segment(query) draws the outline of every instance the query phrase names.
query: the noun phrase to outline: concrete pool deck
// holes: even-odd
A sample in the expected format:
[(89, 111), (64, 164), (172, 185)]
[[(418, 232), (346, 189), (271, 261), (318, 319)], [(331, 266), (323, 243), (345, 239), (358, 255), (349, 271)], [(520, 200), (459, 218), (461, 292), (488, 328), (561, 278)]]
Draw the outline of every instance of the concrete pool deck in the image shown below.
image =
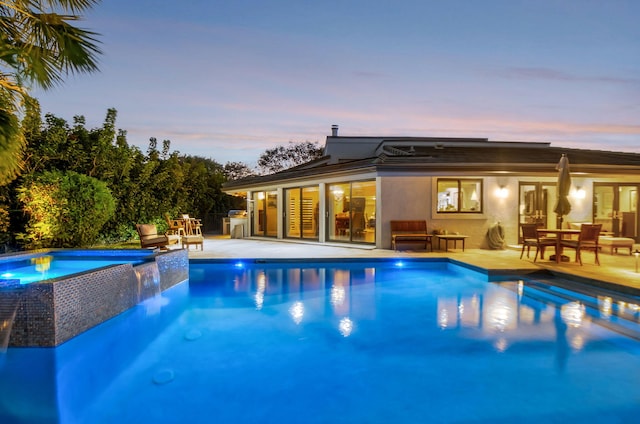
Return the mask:
[[(189, 249), (189, 259), (222, 259), (226, 258), (271, 259), (360, 258), (450, 258), (485, 270), (490, 274), (529, 273), (546, 270), (557, 275), (570, 277), (598, 285), (603, 282), (605, 287), (617, 289), (628, 294), (640, 295), (640, 273), (635, 272), (638, 259), (635, 255), (626, 254), (626, 249), (613, 255), (603, 250), (599, 255), (601, 266), (596, 265), (593, 252), (583, 252), (583, 266), (574, 261), (576, 251), (570, 250), (566, 253), (571, 258), (569, 262), (556, 263), (549, 260), (547, 254), (544, 260), (533, 261), (533, 252), (528, 259), (525, 254), (520, 260), (520, 248), (516, 246), (501, 250), (467, 249), (463, 252), (461, 248), (445, 251), (396, 251), (384, 249), (376, 249), (369, 246), (344, 246), (337, 244), (301, 243), (284, 240), (271, 240), (248, 238), (232, 240), (229, 236), (205, 235), (203, 250)], [(640, 248), (637, 243), (633, 250)]]

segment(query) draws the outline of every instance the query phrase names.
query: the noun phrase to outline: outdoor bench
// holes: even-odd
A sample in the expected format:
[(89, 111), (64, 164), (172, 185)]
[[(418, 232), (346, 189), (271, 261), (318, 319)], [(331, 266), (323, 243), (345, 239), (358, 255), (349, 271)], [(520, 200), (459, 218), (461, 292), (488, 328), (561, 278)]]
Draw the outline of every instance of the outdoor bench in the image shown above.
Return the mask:
[(420, 245), (420, 247), (424, 246), (424, 250), (427, 250), (428, 245), (431, 245), (431, 250), (433, 250), (432, 241), (432, 235), (427, 233), (427, 223), (423, 220), (391, 220), (391, 246), (393, 250), (398, 250), (398, 245)]

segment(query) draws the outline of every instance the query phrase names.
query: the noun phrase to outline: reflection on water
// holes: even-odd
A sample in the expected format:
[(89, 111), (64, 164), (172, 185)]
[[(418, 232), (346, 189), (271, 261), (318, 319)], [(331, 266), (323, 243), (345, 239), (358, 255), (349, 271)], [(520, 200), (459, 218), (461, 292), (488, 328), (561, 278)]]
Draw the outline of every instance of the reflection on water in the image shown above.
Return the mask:
[[(384, 266), (307, 267), (303, 266), (274, 267), (273, 266), (243, 265), (220, 271), (216, 285), (220, 295), (209, 305), (217, 307), (230, 302), (240, 307), (248, 297), (257, 312), (284, 304), (292, 321), (297, 325), (331, 317), (335, 317), (335, 330), (344, 337), (351, 336), (358, 321), (375, 319), (380, 311), (379, 290), (386, 290), (397, 281), (399, 285), (404, 278), (422, 278), (429, 282), (433, 277), (424, 269), (417, 269), (411, 265), (388, 264)], [(435, 303), (426, 300), (419, 313), (431, 314), (435, 319), (433, 324), (442, 331), (457, 331), (467, 338), (487, 339), (495, 351), (504, 352), (523, 340), (544, 340), (557, 343), (559, 363), (565, 362), (569, 351), (580, 352), (589, 340), (583, 332), (590, 324), (593, 318), (588, 315), (584, 304), (577, 300), (544, 300), (533, 295), (532, 288), (523, 280), (497, 284), (461, 285), (459, 290), (440, 291), (437, 285), (430, 286)], [(611, 297), (597, 296), (597, 303), (600, 314), (598, 319), (610, 319), (615, 310), (638, 314), (640, 308), (633, 303), (615, 302)], [(435, 271), (444, 284), (451, 284), (448, 274)], [(317, 304), (308, 300), (324, 297), (325, 307), (320, 309)], [(193, 281), (190, 290), (197, 295), (199, 285)], [(415, 311), (407, 314), (408, 320), (413, 320)], [(357, 301), (354, 296), (354, 290), (358, 290)]]
[[(350, 336), (354, 330), (355, 323), (351, 315), (355, 306), (358, 310), (358, 314), (361, 319), (370, 319), (376, 316), (375, 296), (368, 296), (364, 293), (358, 305), (353, 305), (351, 291), (358, 287), (376, 286), (376, 268), (372, 266), (364, 267), (360, 266), (341, 268), (308, 267), (252, 266), (242, 263), (237, 263), (230, 267), (222, 267), (216, 271), (215, 288), (209, 283), (201, 284), (198, 278), (191, 278), (189, 292), (196, 298), (208, 298), (207, 307), (245, 306), (245, 300), (249, 299), (255, 310), (260, 312), (278, 305), (287, 304), (287, 311), (292, 321), (297, 325), (303, 323), (307, 314), (321, 312), (322, 317), (328, 314), (337, 318), (335, 330), (344, 337)], [(315, 298), (326, 295), (327, 309), (316, 310), (308, 308), (305, 298)]]
[[(569, 345), (573, 351), (579, 351), (585, 347), (585, 336), (580, 330), (591, 323), (591, 319), (586, 313), (585, 305), (577, 301), (567, 302), (560, 305), (535, 301), (528, 297), (522, 281), (515, 284), (490, 285), (484, 290), (470, 296), (444, 297), (438, 297), (436, 314), (438, 326), (443, 330), (477, 329), (476, 335), (490, 337), (495, 334), (493, 345), (497, 351), (503, 352), (509, 348), (511, 336), (514, 340), (522, 340), (523, 336), (544, 338), (544, 332), (533, 333), (534, 329), (552, 325), (555, 329), (558, 346)], [(609, 317), (611, 313), (605, 310), (602, 317)], [(504, 289), (512, 285), (513, 291)]]
[(579, 302), (570, 302), (561, 306), (561, 316), (563, 320), (569, 327), (578, 328), (582, 325), (585, 315), (585, 306)]
[(261, 310), (264, 302), (264, 295), (266, 288), (266, 276), (263, 271), (257, 274), (257, 290), (254, 297), (255, 301), (256, 310)]
[(500, 337), (495, 340), (494, 345), (494, 349), (495, 347), (496, 351), (501, 352), (501, 353), (506, 351), (508, 347), (508, 343), (506, 338), (504, 337)]
[(599, 309), (602, 318), (606, 319), (610, 318), (612, 312), (613, 300), (611, 297), (607, 296), (598, 296), (597, 299), (598, 299)]
[[(42, 273), (44, 277), (44, 274), (50, 269), (53, 256), (47, 255), (46, 255), (34, 258), (31, 259), (31, 263), (35, 265), (35, 270), (38, 272)], [(42, 279), (46, 279), (47, 278), (42, 278)]]
[(515, 328), (516, 324), (516, 314), (517, 302), (515, 295), (504, 292), (493, 293), (493, 296), (488, 296), (486, 307), (487, 314), (486, 319), (489, 328), (499, 332), (503, 332), (508, 329), (510, 330)]
[(340, 320), (339, 327), (340, 332), (344, 337), (348, 337), (352, 333), (354, 326), (353, 322), (347, 317), (345, 317)]
[(303, 318), (304, 314), (304, 305), (301, 301), (297, 301), (289, 308), (289, 312), (293, 320), (296, 324), (300, 324)]

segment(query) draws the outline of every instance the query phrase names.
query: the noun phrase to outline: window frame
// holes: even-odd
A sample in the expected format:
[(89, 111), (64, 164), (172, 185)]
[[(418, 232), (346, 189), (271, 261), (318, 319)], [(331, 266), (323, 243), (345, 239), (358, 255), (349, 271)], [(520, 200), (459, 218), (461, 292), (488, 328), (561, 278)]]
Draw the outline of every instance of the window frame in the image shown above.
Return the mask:
[[(437, 178), (436, 183), (436, 214), (484, 214), (484, 180), (481, 178)], [(440, 183), (456, 183), (457, 187), (457, 198), (455, 202), (457, 206), (455, 209), (447, 210), (440, 210), (439, 206), (440, 198)], [(461, 210), (460, 205), (464, 204), (462, 196), (463, 191), (462, 186), (466, 183), (474, 183), (479, 189), (479, 193), (476, 193), (477, 199), (471, 200), (478, 202), (478, 208), (474, 210), (469, 209)]]

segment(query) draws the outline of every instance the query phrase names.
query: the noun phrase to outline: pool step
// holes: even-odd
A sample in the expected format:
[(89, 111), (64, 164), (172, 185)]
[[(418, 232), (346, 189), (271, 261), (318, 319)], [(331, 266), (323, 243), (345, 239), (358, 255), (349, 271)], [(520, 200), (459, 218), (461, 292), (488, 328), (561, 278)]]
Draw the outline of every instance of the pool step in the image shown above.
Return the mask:
[(603, 303), (609, 303), (607, 313), (623, 319), (640, 322), (640, 298), (619, 293), (604, 289), (591, 287), (565, 280), (559, 280), (551, 282), (544, 280), (529, 283), (532, 287), (543, 288), (565, 299), (573, 299), (596, 309), (601, 313), (606, 305)]
[[(523, 280), (524, 286), (523, 295), (531, 299), (560, 308), (570, 302), (577, 302), (585, 306), (585, 311), (591, 318), (594, 323), (629, 337), (640, 340), (640, 302), (636, 297), (622, 295), (601, 289), (593, 290), (582, 287), (575, 287), (574, 282), (562, 281), (556, 281), (550, 282), (545, 280), (537, 281), (529, 281)], [(517, 290), (517, 284), (504, 284), (503, 286), (512, 290)], [(604, 306), (603, 301), (609, 304)]]

